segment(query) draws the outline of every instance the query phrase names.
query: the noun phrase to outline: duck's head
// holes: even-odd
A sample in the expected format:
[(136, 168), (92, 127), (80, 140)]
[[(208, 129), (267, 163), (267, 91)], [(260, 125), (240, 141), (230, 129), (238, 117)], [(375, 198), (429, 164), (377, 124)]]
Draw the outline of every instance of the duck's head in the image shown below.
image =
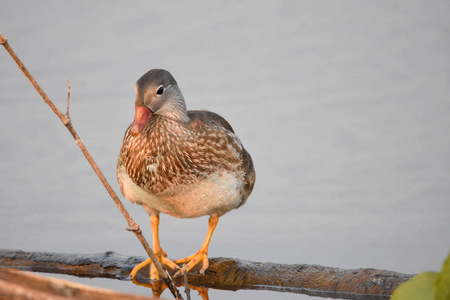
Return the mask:
[(136, 88), (135, 114), (131, 132), (134, 137), (141, 131), (153, 115), (162, 115), (184, 122), (188, 120), (184, 98), (180, 90), (176, 81), (168, 71), (161, 69), (152, 69), (142, 76), (136, 83)]

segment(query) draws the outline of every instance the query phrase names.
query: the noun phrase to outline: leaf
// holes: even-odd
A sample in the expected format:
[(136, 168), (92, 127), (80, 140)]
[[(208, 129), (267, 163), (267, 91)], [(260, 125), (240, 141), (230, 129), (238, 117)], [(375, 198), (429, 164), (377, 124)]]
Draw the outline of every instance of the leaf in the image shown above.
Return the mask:
[(407, 281), (399, 286), (394, 292), (392, 296), (391, 300), (433, 300), (433, 289), (435, 281), (439, 273), (435, 272), (423, 272)]
[(450, 252), (445, 262), (444, 263), (441, 271), (437, 277), (435, 282), (434, 285), (434, 293), (435, 297), (434, 300), (450, 300)]

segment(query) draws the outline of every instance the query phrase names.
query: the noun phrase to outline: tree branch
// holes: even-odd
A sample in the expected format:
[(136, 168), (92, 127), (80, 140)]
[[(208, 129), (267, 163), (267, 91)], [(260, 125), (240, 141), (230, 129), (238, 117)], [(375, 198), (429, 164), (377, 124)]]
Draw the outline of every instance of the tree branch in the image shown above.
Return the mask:
[(131, 217), (116, 194), (111, 187), (86, 148), (81, 141), (72, 124), (69, 115), (70, 88), (68, 85), (68, 92), (67, 115), (64, 115), (52, 102), (41, 88), (9, 45), (8, 41), (4, 36), (0, 34), (0, 42), (11, 56), (25, 76), (48, 105), (59, 118), (69, 131), (77, 144), (88, 161), (113, 200), (126, 220), (132, 232), (136, 235), (157, 269), (164, 281), (169, 287), (176, 299), (183, 299), (173, 283), (172, 279), (166, 270), (162, 267), (138, 226)]
[[(204, 275), (188, 274), (188, 280), (190, 285), (201, 287), (229, 290), (249, 289), (254, 290), (267, 290), (305, 294), (324, 297), (350, 299), (388, 299), (393, 292), (399, 285), (412, 277), (411, 275), (384, 270), (370, 269), (341, 269), (316, 265), (298, 264), (289, 265), (285, 264), (266, 263), (246, 261), (232, 258), (211, 258), (209, 267)], [(121, 255), (114, 252), (108, 252), (88, 255), (84, 254), (71, 254), (15, 251), (11, 250), (0, 250), (0, 265), (7, 266), (30, 271), (65, 274), (83, 277), (100, 277), (122, 279), (126, 279), (134, 266), (145, 259), (142, 257)], [(184, 285), (184, 277), (177, 277), (174, 282), (179, 286)], [(137, 281), (146, 279), (138, 273)]]
[(69, 112), (70, 104), (70, 88), (69, 81), (70, 80), (66, 79), (67, 83), (67, 90), (68, 94), (67, 101), (67, 111), (66, 116), (69, 120), (70, 118)]
[(84, 300), (84, 299), (107, 300), (150, 300), (155, 298), (134, 295), (115, 292), (115, 291), (92, 287), (75, 283), (65, 280), (55, 278), (51, 278), (7, 268), (0, 268), (0, 297), (4, 299), (27, 300), (31, 299), (36, 300), (59, 299)]

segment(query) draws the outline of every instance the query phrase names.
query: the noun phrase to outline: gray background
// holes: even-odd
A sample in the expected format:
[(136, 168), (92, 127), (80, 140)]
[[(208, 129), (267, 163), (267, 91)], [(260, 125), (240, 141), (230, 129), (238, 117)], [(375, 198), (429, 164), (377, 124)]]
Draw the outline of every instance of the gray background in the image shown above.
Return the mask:
[[(210, 257), (223, 256), (265, 262), (317, 264), (345, 268), (373, 267), (408, 273), (439, 269), (450, 248), (450, 18), (450, 1), (240, 1), (168, 2), (64, 1), (1, 1), (0, 6), (0, 31), (53, 101), (64, 111), (66, 107), (66, 79), (71, 80), (71, 119), (82, 140), (116, 191), (115, 164), (125, 129), (132, 122), (134, 111), (134, 82), (150, 68), (166, 68), (177, 80), (190, 109), (207, 109), (219, 113), (230, 122), (252, 156), (256, 166), (257, 182), (253, 193), (245, 206), (222, 217), (210, 247)], [(124, 230), (126, 223), (64, 127), (23, 76), (3, 48), (0, 52), (0, 247), (26, 250), (92, 253), (110, 250), (129, 255), (145, 255), (135, 236)], [(207, 217), (183, 221), (162, 215), (161, 226), (162, 246), (172, 258), (186, 257), (199, 249), (206, 233)], [(309, 297), (284, 293), (210, 291), (211, 299), (244, 298), (310, 299)], [(149, 292), (128, 282), (105, 280), (81, 281), (87, 283), (143, 294)], [(143, 209), (124, 200), (125, 205), (150, 240), (151, 236), (148, 216)]]

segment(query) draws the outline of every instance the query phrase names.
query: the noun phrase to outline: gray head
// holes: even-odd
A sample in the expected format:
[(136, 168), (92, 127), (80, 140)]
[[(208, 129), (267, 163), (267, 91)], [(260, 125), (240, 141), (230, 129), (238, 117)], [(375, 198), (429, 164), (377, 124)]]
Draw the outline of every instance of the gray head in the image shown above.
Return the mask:
[(148, 108), (153, 114), (163, 115), (169, 117), (185, 122), (188, 120), (184, 98), (179, 88), (177, 83), (173, 77), (168, 71), (161, 69), (152, 69), (142, 76), (136, 83), (136, 100), (135, 104), (137, 108), (144, 106)]

